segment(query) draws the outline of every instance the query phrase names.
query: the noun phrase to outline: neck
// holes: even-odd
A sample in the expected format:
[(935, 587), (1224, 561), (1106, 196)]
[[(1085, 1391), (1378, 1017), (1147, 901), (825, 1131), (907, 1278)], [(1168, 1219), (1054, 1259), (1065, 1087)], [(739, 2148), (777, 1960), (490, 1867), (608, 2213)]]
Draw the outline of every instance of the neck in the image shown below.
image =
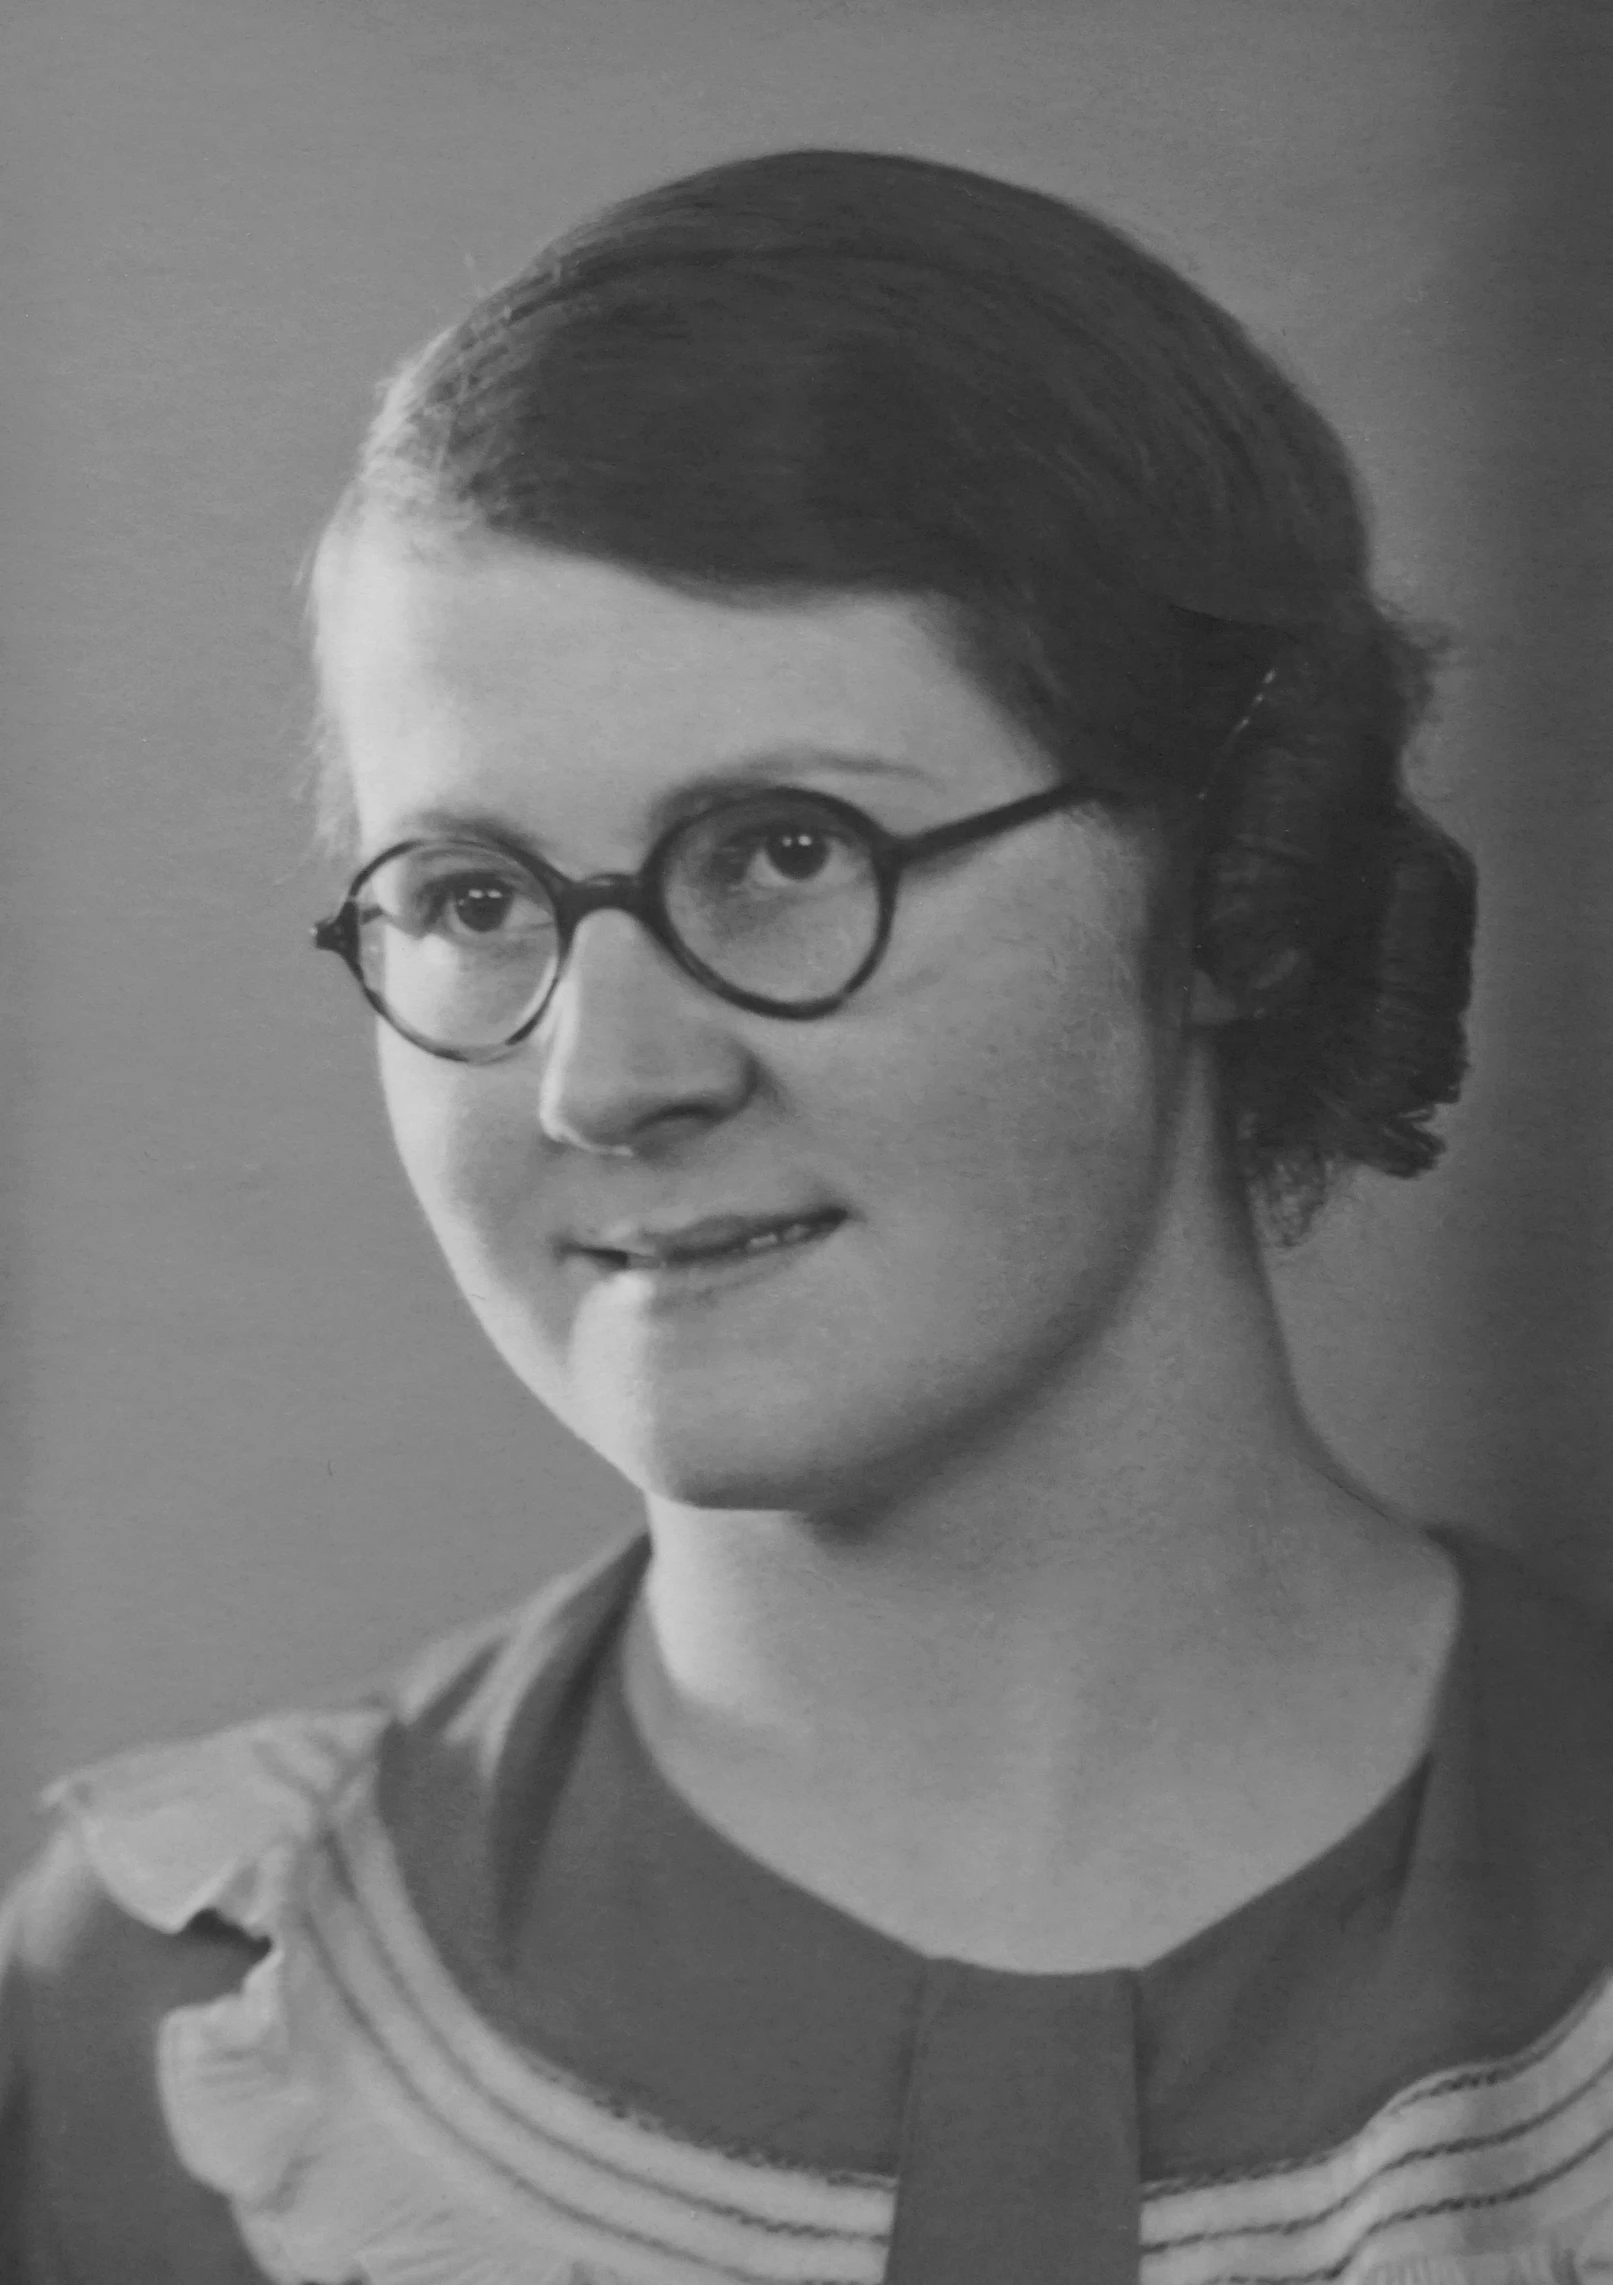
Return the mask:
[[(1322, 1824), (1293, 1831), (1295, 1862), (1394, 1781), (1420, 1748), (1450, 1612), (1423, 1548), (1348, 1489), (1311, 1432), (1295, 1393), (1264, 1272), (1240, 1215), (1225, 1209), (1189, 1244), (1168, 1226), (1119, 1314), (1059, 1379), (1014, 1415), (855, 1517), (705, 1512), (652, 1502), (653, 1562), (629, 1646), (629, 1688), (640, 1723), (670, 1778), (735, 1839), (898, 1933), (946, 1950), (1064, 1965), (1072, 1881), (1105, 1856), (1094, 1836), (1127, 1833), (1184, 1794), (1205, 1810), (1217, 1787), (1247, 1790), (1260, 1757), (1267, 1798), (1285, 1769)], [(1012, 1865), (1031, 1921), (1014, 1934), (994, 1890), (954, 1921), (927, 1917), (917, 1895), (962, 1897), (982, 1862)], [(1124, 1877), (1089, 1912), (1097, 1952), (1115, 1943), (1135, 1904)], [(848, 1871), (850, 1842), (881, 1834), (892, 1859), (884, 1872)], [(1395, 1669), (1391, 1708), (1375, 1643), (1398, 1596), (1407, 1616), (1385, 1653)], [(1181, 1894), (1214, 1903), (1241, 1875), (1220, 1865)]]
[(870, 1513), (819, 1515), (704, 1511), (651, 1502), (655, 1555), (645, 1602), (669, 1688), (692, 1718), (833, 1752), (838, 1738), (860, 1758), (874, 1738), (939, 1757), (954, 1772), (1001, 1758), (1000, 1738), (1094, 1729), (1101, 1712), (1122, 1716), (1128, 1697), (1153, 1703), (1159, 1663), (1202, 1639), (1206, 1606), (1262, 1607), (1293, 1565), (1294, 1489), (1314, 1451), (1294, 1399), (1264, 1284), (1254, 1268), (1230, 1283), (1199, 1334), (1184, 1334), (1178, 1318), (1166, 1351), (1133, 1317), (1129, 1357), (1114, 1343), (983, 1438), (926, 1466)]

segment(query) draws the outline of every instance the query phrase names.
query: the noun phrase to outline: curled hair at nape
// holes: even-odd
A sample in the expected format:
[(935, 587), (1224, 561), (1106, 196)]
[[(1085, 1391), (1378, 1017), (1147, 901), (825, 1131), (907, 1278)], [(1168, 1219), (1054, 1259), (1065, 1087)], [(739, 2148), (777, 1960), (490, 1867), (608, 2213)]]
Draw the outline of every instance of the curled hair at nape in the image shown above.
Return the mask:
[(1469, 854), (1412, 799), (1402, 779), (1402, 754), (1426, 707), (1438, 644), (1376, 606), (1287, 642), (1205, 791), (1195, 889), (1195, 958), (1233, 1010), (1217, 1039), (1222, 1081), (1240, 1167), (1274, 1234), (1289, 1242), (1302, 1235), (1338, 1172), (1354, 1166), (1406, 1178), (1433, 1166), (1443, 1147), (1432, 1121), (1459, 1093), (1467, 1065), (1465, 1033), (1476, 910), (1476, 877)]
[(432, 535), (491, 534), (612, 564), (716, 599), (763, 604), (833, 594), (907, 595), (926, 603), (961, 669), (1103, 803), (1156, 817), (1195, 874), (1196, 951), (1237, 1012), (1217, 1038), (1227, 1120), (1245, 1179), (1280, 1230), (1296, 1231), (1336, 1170), (1356, 1163), (1406, 1175), (1435, 1157), (1430, 1118), (1459, 1082), (1472, 908), (1471, 867), (1405, 794), (1400, 765), (1426, 699), (1433, 654), (1373, 594), (1368, 523), (1349, 455), (1326, 418), (1238, 322), (1159, 257), (1101, 218), (1046, 193), (922, 157), (811, 148), (746, 157), (649, 189), (584, 222), (407, 361), (388, 388), (342, 512), (344, 526), (378, 513)]

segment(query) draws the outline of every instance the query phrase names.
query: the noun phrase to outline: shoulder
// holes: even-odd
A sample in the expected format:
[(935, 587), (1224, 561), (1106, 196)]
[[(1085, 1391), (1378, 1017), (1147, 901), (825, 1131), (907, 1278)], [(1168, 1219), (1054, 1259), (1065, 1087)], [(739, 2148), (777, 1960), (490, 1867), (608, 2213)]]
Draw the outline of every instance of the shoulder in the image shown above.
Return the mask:
[(372, 1748), (385, 1714), (367, 1706), (343, 1715), (291, 1715), (187, 1743), (123, 1756), (70, 1778), (52, 1792), (58, 1831), (6, 1905), (0, 1956), (7, 2062), (0, 2144), (6, 2153), (0, 2199), (0, 2258), (6, 2275), (106, 2279), (136, 2275), (217, 2281), (258, 2278), (223, 2200), (192, 2177), (179, 2158), (159, 2063), (166, 2026), (214, 2017), (245, 1991), (274, 1944), (278, 1892), (333, 1793)]
[(1484, 1632), (1487, 1646), (1510, 1654), (1509, 1662), (1541, 1653), (1566, 1655), (1571, 1665), (1565, 1681), (1599, 1677), (1605, 1683), (1613, 1678), (1613, 1614), (1560, 1584), (1527, 1556), (1506, 1545), (1468, 1530), (1442, 1529), (1433, 1536), (1454, 1555), (1467, 1589), (1469, 1625)]
[[(73, 1845), (50, 1853), (24, 1892), (19, 1925), (51, 1930), (46, 1947), (64, 1977), (81, 1965), (84, 1946), (106, 1924), (106, 1907), (138, 1929), (169, 1936), (222, 1927), (250, 1940), (272, 1936), (294, 1866), (351, 1793), (368, 1785), (387, 1756), (415, 1740), (475, 1737), (489, 1758), (500, 1734), (549, 1678), (570, 1668), (623, 1602), (644, 1560), (637, 1542), (553, 1581), (529, 1601), (436, 1639), (333, 1705), (281, 1711), (197, 1738), (125, 1752), (75, 1772), (49, 1788), (44, 1800)], [(71, 1914), (41, 1892), (69, 1879), (83, 1906)]]
[(1399, 1913), (1404, 1945), (1448, 1997), (1452, 2026), (1482, 2029), (1484, 2048), (1515, 2049), (1565, 2018), (1613, 1969), (1613, 1628), (1598, 1609), (1569, 1597), (1515, 1556), (1466, 1535), (1441, 1534), (1462, 1571), (1463, 1616), (1431, 1752), (1412, 1865)]
[(1512, 1554), (1466, 1535), (1445, 1535), (1462, 1570), (1465, 1606), (1456, 1680), (1463, 1704), (1479, 1838), (1548, 1856), (1557, 1874), (1613, 1877), (1613, 1617), (1571, 1597)]
[(483, 1743), (511, 1720), (551, 1671), (567, 1667), (619, 1604), (643, 1561), (636, 1544), (556, 1580), (526, 1603), (440, 1637), (334, 1705), (281, 1711), (203, 1736), (118, 1754), (64, 1777), (45, 1794), (58, 1834), (0, 1917), (11, 1973), (37, 1992), (81, 1990), (117, 1963), (164, 1961), (166, 1975), (190, 1952), (164, 1950), (160, 1939), (183, 1937), (240, 1961), (273, 1936), (298, 1862), (353, 1792), (366, 1788), (389, 1751), (413, 1738), (474, 1737)]
[[(67, 1777), (47, 1796), (58, 1830), (0, 1916), (0, 2274), (95, 2279), (147, 2275), (219, 2285), (264, 2274), (247, 2254), (227, 2197), (207, 2185), (227, 2169), (196, 2157), (198, 2125), (222, 2120), (232, 2070), (244, 2086), (285, 2033), (285, 1988), (295, 1980), (308, 1883), (325, 1841), (372, 1792), (382, 1760), (417, 1728), (429, 1732), (516, 1692), (515, 1679), (558, 1657), (620, 1589), (625, 1557), (556, 1582), (529, 1603), (434, 1642), (339, 1706), (279, 1713), (204, 1737), (120, 1755)], [(23, 2234), (52, 2248), (30, 2260), (14, 2249)]]
[(210, 2005), (241, 1984), (262, 1948), (220, 1920), (199, 1920), (180, 1935), (162, 1933), (133, 1916), (108, 1893), (77, 1832), (63, 1828), (9, 1901), (0, 1965), (10, 2066), (0, 2136), (0, 2267), (5, 2275), (104, 2277), (194, 2273), (174, 2261), (179, 2244), (207, 2279), (257, 2278), (220, 2202), (186, 2179), (174, 2153), (159, 2100), (154, 2063), (158, 2027), (173, 2010)]

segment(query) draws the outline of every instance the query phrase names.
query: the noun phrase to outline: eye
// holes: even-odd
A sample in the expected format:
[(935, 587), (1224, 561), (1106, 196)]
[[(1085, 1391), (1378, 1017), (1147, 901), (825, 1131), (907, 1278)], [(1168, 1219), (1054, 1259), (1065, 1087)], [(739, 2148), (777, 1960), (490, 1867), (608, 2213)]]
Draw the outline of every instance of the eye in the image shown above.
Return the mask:
[(776, 828), (753, 838), (748, 860), (749, 868), (764, 876), (769, 874), (788, 882), (805, 882), (818, 875), (833, 857), (832, 838), (820, 829), (801, 825)]
[(534, 937), (553, 934), (553, 910), (541, 885), (518, 868), (474, 849), (427, 849), (410, 853), (382, 872), (372, 884), (376, 916), (386, 918), (410, 937), (456, 947), (502, 949), (530, 943)]
[(434, 901), (436, 925), (447, 924), (449, 930), (474, 936), (494, 935), (507, 921), (516, 905), (516, 892), (509, 881), (484, 876), (469, 877), (438, 887)]
[(707, 889), (728, 895), (777, 896), (805, 888), (824, 890), (861, 878), (868, 870), (868, 853), (859, 836), (843, 821), (810, 805), (780, 803), (700, 820), (682, 851), (683, 867), (704, 880)]

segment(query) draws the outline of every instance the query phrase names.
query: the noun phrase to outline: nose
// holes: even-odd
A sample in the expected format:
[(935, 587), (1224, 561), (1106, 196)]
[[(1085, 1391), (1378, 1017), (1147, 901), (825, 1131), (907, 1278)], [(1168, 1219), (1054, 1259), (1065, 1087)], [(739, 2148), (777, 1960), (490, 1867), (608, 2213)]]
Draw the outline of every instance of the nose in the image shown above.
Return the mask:
[(683, 973), (636, 919), (617, 910), (592, 913), (579, 925), (535, 1043), (539, 1053), (538, 1119), (544, 1136), (559, 1145), (599, 1155), (665, 1149), (732, 1114), (746, 1101), (754, 1081), (753, 1063), (723, 1003)]

